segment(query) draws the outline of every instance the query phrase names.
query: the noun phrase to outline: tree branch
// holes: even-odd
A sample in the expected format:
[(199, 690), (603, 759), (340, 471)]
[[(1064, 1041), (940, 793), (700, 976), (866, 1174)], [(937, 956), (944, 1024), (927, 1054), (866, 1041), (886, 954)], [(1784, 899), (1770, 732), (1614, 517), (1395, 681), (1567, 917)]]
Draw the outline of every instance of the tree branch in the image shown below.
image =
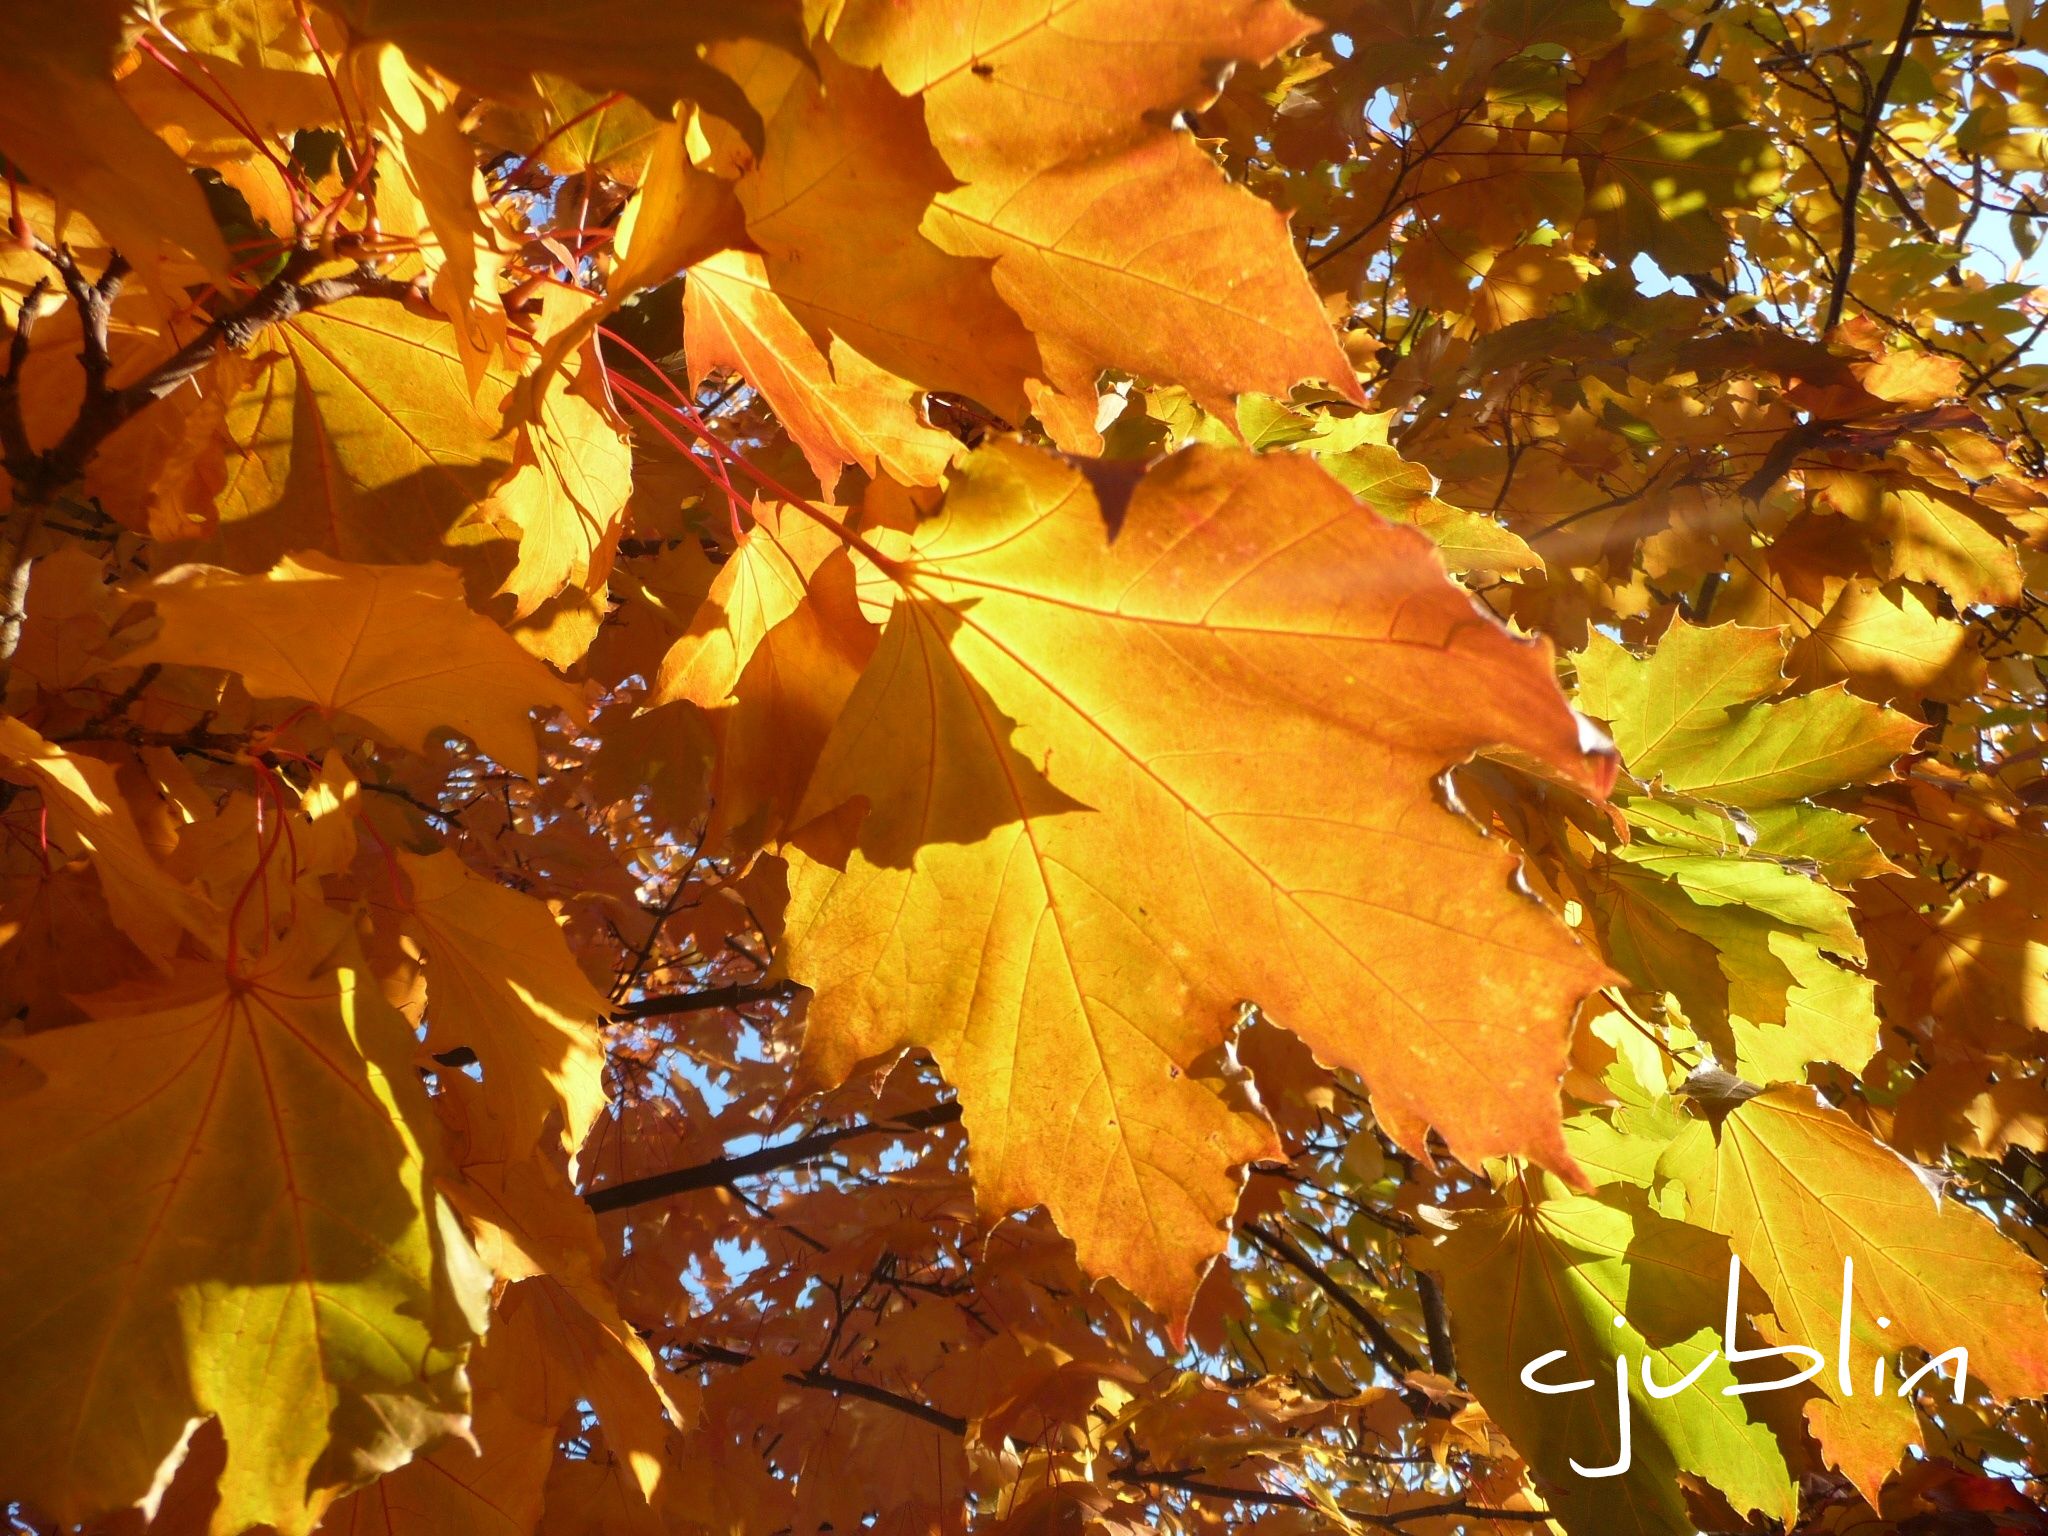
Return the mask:
[(1509, 1509), (1477, 1505), (1461, 1499), (1453, 1499), (1378, 1515), (1347, 1508), (1344, 1512), (1351, 1517), (1388, 1529), (1398, 1529), (1407, 1522), (1444, 1518), (1461, 1518), (1535, 1524), (1549, 1522), (1554, 1517), (1547, 1511)]
[(601, 1187), (585, 1194), (584, 1200), (593, 1212), (603, 1214), (689, 1192), (726, 1186), (738, 1179), (800, 1164), (845, 1141), (868, 1136), (913, 1133), (934, 1129), (957, 1122), (962, 1112), (957, 1100), (918, 1110), (891, 1121), (871, 1122), (818, 1131), (788, 1143)]
[(756, 1002), (784, 1002), (796, 996), (800, 989), (794, 982), (779, 982), (738, 984), (692, 992), (655, 995), (620, 1005), (611, 1016), (619, 1020), (634, 1020), (732, 1008)]
[(28, 473), (37, 455), (27, 432), (19, 395), (20, 378), (30, 352), (32, 335), (40, 315), (41, 304), (51, 287), (50, 279), (43, 277), (38, 279), (23, 297), (17, 310), (14, 335), (11, 340), (6, 371), (0, 378), (0, 458), (11, 478), (20, 478)]
[[(783, 1380), (792, 1384), (856, 1398), (894, 1410), (956, 1436), (964, 1436), (967, 1426), (965, 1418), (951, 1414), (924, 1402), (892, 1390), (818, 1369), (784, 1372)], [(716, 1345), (692, 1343), (682, 1346), (683, 1352), (699, 1363), (742, 1366), (754, 1363), (759, 1357)]]
[(221, 349), (242, 350), (271, 324), (345, 299), (357, 297), (414, 298), (417, 285), (386, 276), (365, 264), (348, 274), (305, 281), (304, 274), (324, 259), (318, 249), (295, 250), (278, 276), (241, 306), (218, 318), (172, 356), (138, 380), (118, 388), (110, 386), (109, 324), (112, 307), (130, 267), (116, 252), (96, 282), (86, 278), (67, 248), (36, 241), (35, 249), (54, 268), (80, 316), (85, 396), (71, 425), (53, 446), (38, 451), (29, 439), (20, 409), (19, 382), (45, 284), (32, 288), (18, 312), (4, 382), (0, 382), (0, 459), (14, 484), (14, 504), (0, 549), (0, 692), (24, 624), (34, 546), (48, 504), (81, 475), (104, 441), (136, 414), (194, 377)]
[(222, 349), (242, 351), (268, 326), (352, 297), (381, 297), (403, 301), (420, 293), (416, 284), (387, 276), (365, 264), (346, 274), (310, 280), (303, 275), (324, 259), (316, 249), (296, 250), (276, 277), (241, 306), (219, 317), (173, 355), (138, 380), (115, 390), (106, 383), (111, 366), (107, 336), (112, 304), (128, 271), (126, 260), (115, 253), (97, 284), (87, 281), (68, 251), (37, 242), (37, 250), (55, 267), (80, 314), (85, 340), (80, 359), (87, 386), (86, 398), (72, 424), (58, 442), (23, 465), (8, 464), (21, 496), (30, 501), (47, 501), (80, 475), (105, 439), (140, 411), (193, 378)]
[(1848, 292), (1857, 250), (1857, 204), (1880, 119), (1918, 27), (1922, 0), (1908, 0), (1900, 31), (1875, 88), (1866, 97), (1863, 117), (1848, 164), (1841, 206), (1842, 232), (1829, 299), (1821, 329), (1823, 337), (1839, 323)]
[(1688, 71), (1696, 66), (1714, 26), (1714, 17), (1726, 0), (1712, 0), (1703, 10), (1685, 55), (1685, 64)]
[(1441, 1287), (1434, 1274), (1419, 1269), (1414, 1271), (1423, 1313), (1431, 1367), (1437, 1374), (1454, 1381), (1457, 1377), (1455, 1351), (1449, 1328), (1448, 1315)]
[(1238, 1230), (1254, 1244), (1309, 1279), (1358, 1326), (1385, 1362), (1402, 1374), (1420, 1369), (1420, 1361), (1387, 1329), (1384, 1323), (1308, 1254), (1277, 1231), (1258, 1222), (1241, 1223)]
[(1169, 1488), (1203, 1497), (1216, 1498), (1265, 1507), (1295, 1508), (1310, 1511), (1320, 1511), (1323, 1507), (1304, 1495), (1256, 1488), (1248, 1489), (1209, 1481), (1190, 1471), (1167, 1470), (1149, 1471), (1137, 1468), (1124, 1468), (1111, 1473), (1111, 1481), (1128, 1485)]

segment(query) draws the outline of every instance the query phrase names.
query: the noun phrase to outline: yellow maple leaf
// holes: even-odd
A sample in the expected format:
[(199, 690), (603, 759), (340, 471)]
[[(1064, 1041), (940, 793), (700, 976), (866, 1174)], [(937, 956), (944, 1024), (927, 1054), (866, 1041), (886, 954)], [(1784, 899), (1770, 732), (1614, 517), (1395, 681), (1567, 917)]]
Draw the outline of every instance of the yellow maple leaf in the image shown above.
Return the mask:
[(1805, 1087), (1782, 1087), (1740, 1103), (1713, 1134), (1699, 1121), (1667, 1153), (1661, 1169), (1684, 1186), (1690, 1219), (1722, 1233), (1772, 1302), (1776, 1338), (1825, 1350), (1830, 1365), (1814, 1380), (1822, 1395), (1805, 1410), (1825, 1453), (1871, 1499), (1919, 1436), (1912, 1404), (1896, 1395), (1897, 1379), (1873, 1393), (1872, 1360), (1911, 1345), (1933, 1354), (1965, 1347), (1970, 1374), (2006, 1398), (2034, 1397), (2048, 1389), (2048, 1316), (2041, 1301), (2042, 1268), (1973, 1209), (1937, 1196), (1911, 1166)]
[[(199, 892), (175, 878), (148, 847), (108, 763), (59, 749), (17, 719), (0, 715), (0, 775), (39, 789), (57, 840), (82, 848), (98, 872), (110, 916), (145, 955), (160, 963), (173, 957), (183, 933), (195, 936), (204, 944), (218, 944), (220, 916)], [(92, 983), (81, 975), (79, 991), (90, 990)]]
[(0, 1118), (0, 1200), (10, 1258), (0, 1290), (11, 1385), (0, 1406), (0, 1483), (64, 1521), (139, 1502), (153, 1508), (200, 1422), (217, 1416), (229, 1446), (214, 1529), (224, 1534), (265, 1522), (288, 1536), (307, 1536), (337, 1492), (404, 1463), (419, 1445), (461, 1428), (469, 1403), (462, 1362), (489, 1284), (446, 1204), (427, 1186), (420, 1134), (432, 1126), (404, 1022), (348, 969), (321, 966), (322, 934), (311, 929), (235, 977), (201, 966), (126, 996), (94, 1022), (9, 1042), (11, 1095)]
[(444, 851), (428, 857), (397, 854), (411, 892), (408, 919), (425, 949), (429, 1044), (439, 1050), (465, 1044), (473, 1049), (520, 1134), (538, 1140), (550, 1112), (559, 1115), (558, 1137), (573, 1158), (606, 1101), (598, 1023), (608, 1008), (586, 979), (544, 904), (469, 871), (455, 854)]
[(90, 216), (114, 246), (145, 272), (155, 265), (164, 242), (186, 251), (217, 278), (230, 266), (226, 246), (182, 160), (144, 126), (107, 77), (121, 38), (122, 7), (107, 0), (62, 5), (10, 5), (0, 12), (0, 149), (32, 179)]
[(1605, 785), (1612, 760), (1588, 751), (1553, 681), (1547, 645), (1511, 637), (1450, 584), (1424, 536), (1380, 521), (1307, 460), (1190, 449), (1141, 482), (1113, 546), (1084, 476), (1059, 458), (1008, 445), (983, 450), (892, 572), (905, 592), (821, 759), (800, 818), (867, 800), (854, 848), (798, 838), (783, 963), (814, 991), (807, 1046), (815, 1075), (836, 1082), (861, 1062), (913, 1043), (927, 1047), (960, 1092), (982, 1203), (994, 1213), (1045, 1203), (1090, 1270), (1110, 1274), (1178, 1318), (1237, 1198), (1231, 1168), (1270, 1150), (1262, 1117), (1198, 1075), (1200, 1059), (1226, 1042), (1241, 999), (1255, 1001), (1329, 1061), (1365, 1075), (1383, 1125), (1416, 1149), (1433, 1123), (1465, 1160), (1513, 1150), (1568, 1170), (1556, 1096), (1573, 1008), (1607, 973), (1545, 910), (1510, 888), (1514, 858), (1432, 799), (1436, 776), (1482, 747), (1509, 744), (1591, 789)]
[(716, 368), (734, 368), (766, 398), (824, 486), (833, 487), (844, 464), (855, 463), (872, 475), (880, 467), (908, 484), (933, 485), (958, 448), (952, 437), (923, 423), (915, 407), (913, 385), (869, 361), (837, 335), (831, 339), (829, 359), (774, 290), (761, 256), (728, 249), (690, 269), (683, 296), (690, 379), (696, 387)]
[(356, 566), (310, 552), (285, 559), (263, 576), (245, 576), (209, 567), (183, 567), (137, 592), (154, 603), (161, 630), (122, 660), (218, 667), (237, 674), (254, 697), (303, 699), (329, 714), (349, 714), (392, 744), (422, 751), (442, 729), (454, 729), (523, 777), (535, 777), (539, 759), (529, 712), (549, 707), (580, 715), (578, 694), (465, 603), (459, 578), (448, 566)]

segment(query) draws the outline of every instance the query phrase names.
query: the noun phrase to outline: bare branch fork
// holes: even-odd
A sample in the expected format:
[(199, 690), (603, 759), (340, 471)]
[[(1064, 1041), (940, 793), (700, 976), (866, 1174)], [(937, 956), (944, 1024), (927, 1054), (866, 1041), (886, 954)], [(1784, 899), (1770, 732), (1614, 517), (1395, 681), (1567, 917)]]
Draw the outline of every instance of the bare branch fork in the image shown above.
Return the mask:
[(81, 475), (104, 442), (133, 416), (194, 378), (221, 349), (245, 349), (266, 327), (321, 307), (354, 297), (418, 298), (418, 285), (387, 276), (366, 263), (345, 274), (308, 280), (307, 273), (328, 259), (318, 248), (300, 247), (288, 257), (282, 270), (247, 301), (215, 319), (173, 355), (133, 382), (114, 388), (109, 332), (112, 307), (131, 269), (120, 253), (112, 254), (97, 281), (87, 277), (68, 248), (34, 240), (34, 249), (52, 266), (80, 317), (82, 341), (79, 357), (86, 393), (72, 424), (53, 445), (38, 450), (30, 438), (21, 406), (20, 387), (42, 301), (51, 287), (47, 279), (32, 287), (21, 303), (0, 384), (0, 463), (13, 483), (13, 500), (0, 550), (0, 689), (20, 639), (36, 542), (47, 506)]

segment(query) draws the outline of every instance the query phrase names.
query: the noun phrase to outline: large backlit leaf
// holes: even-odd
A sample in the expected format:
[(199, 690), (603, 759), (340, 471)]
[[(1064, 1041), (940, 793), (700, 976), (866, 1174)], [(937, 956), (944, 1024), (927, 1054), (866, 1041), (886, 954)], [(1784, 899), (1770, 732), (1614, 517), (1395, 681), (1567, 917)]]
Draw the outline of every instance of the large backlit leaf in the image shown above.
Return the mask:
[(815, 991), (808, 1041), (816, 1073), (836, 1081), (866, 1057), (924, 1044), (961, 1092), (983, 1203), (994, 1212), (1045, 1203), (1091, 1269), (1116, 1275), (1160, 1307), (1182, 1309), (1236, 1199), (1230, 1169), (1269, 1145), (1259, 1126), (1195, 1076), (1198, 1061), (1226, 1041), (1239, 1000), (1254, 1000), (1326, 1058), (1365, 1075), (1383, 1123), (1413, 1147), (1434, 1124), (1464, 1157), (1518, 1150), (1566, 1169), (1555, 1090), (1571, 1009), (1605, 974), (1548, 913), (1512, 889), (1513, 858), (1433, 799), (1434, 777), (1485, 745), (1509, 744), (1593, 789), (1609, 772), (1556, 692), (1546, 646), (1509, 637), (1446, 580), (1425, 538), (1366, 512), (1308, 460), (1190, 450), (1147, 476), (1113, 545), (1085, 479), (1058, 459), (1007, 446), (982, 452), (892, 573), (904, 594), (819, 766), (807, 806), (821, 814), (861, 796), (871, 805), (843, 866), (797, 854), (785, 964)]
[(287, 1536), (306, 1536), (336, 1493), (404, 1463), (418, 1447), (462, 1428), (469, 1397), (461, 1366), (487, 1280), (428, 1176), (420, 1138), (431, 1126), (404, 1023), (349, 966), (317, 965), (318, 947), (302, 940), (225, 977), (217, 964), (106, 1005), (98, 1021), (10, 1042), (9, 1096), (0, 1119), (0, 1201), (9, 1252), (0, 1330), (11, 1378), (0, 1412), (0, 1485), (67, 1521), (151, 1498), (170, 1480), (187, 1437), (206, 1416), (218, 1417), (229, 1447), (218, 1524), (225, 1531), (268, 1522)]
[(353, 566), (313, 553), (284, 560), (263, 576), (244, 576), (207, 567), (185, 567), (143, 590), (161, 621), (161, 629), (126, 659), (218, 667), (236, 673), (256, 698), (294, 698), (362, 720), (391, 743), (421, 750), (442, 730), (454, 729), (527, 778), (537, 773), (538, 752), (529, 715), (536, 707), (580, 711), (578, 696), (499, 629), (466, 607), (456, 573), (444, 566)]
[[(1804, 1088), (1782, 1088), (1738, 1105), (1713, 1136), (1699, 1123), (1667, 1154), (1663, 1169), (1683, 1185), (1691, 1218), (1722, 1233), (1771, 1301), (1779, 1340), (1821, 1348), (1831, 1363), (1814, 1381), (1825, 1397), (1806, 1410), (1828, 1458), (1872, 1495), (1918, 1436), (1911, 1406), (1894, 1395), (1904, 1372), (1889, 1372), (1882, 1393), (1871, 1392), (1873, 1362), (1909, 1346), (1935, 1354), (1958, 1347), (1968, 1350), (1968, 1372), (2005, 1397), (2028, 1397), (2048, 1391), (2048, 1314), (2043, 1314), (2041, 1267), (1965, 1204), (1938, 1197), (1918, 1171)], [(1845, 1299), (1844, 1262), (1853, 1263), (1853, 1305)]]
[[(1460, 1365), (1492, 1415), (1548, 1482), (1550, 1506), (1572, 1533), (1684, 1533), (1692, 1530), (1679, 1474), (1718, 1487), (1738, 1510), (1786, 1521), (1796, 1508), (1792, 1482), (1772, 1432), (1749, 1414), (1744, 1399), (1722, 1393), (1737, 1380), (1725, 1358), (1713, 1360), (1684, 1392), (1658, 1398), (1642, 1385), (1645, 1361), (1660, 1389), (1685, 1378), (1719, 1350), (1728, 1275), (1727, 1245), (1714, 1233), (1654, 1214), (1623, 1188), (1605, 1195), (1519, 1203), (1468, 1221), (1426, 1253), (1424, 1261), (1442, 1271), (1454, 1318)], [(1614, 1467), (1622, 1449), (1616, 1373), (1627, 1381), (1631, 1464), (1622, 1476), (1592, 1478), (1573, 1469)], [(1553, 1351), (1564, 1352), (1536, 1376), (1553, 1384), (1589, 1380), (1587, 1390), (1555, 1396), (1534, 1394), (1520, 1380), (1524, 1366)]]
[(427, 858), (399, 855), (411, 891), (407, 915), (426, 953), (430, 1044), (437, 1050), (471, 1046), (513, 1124), (537, 1140), (551, 1111), (560, 1119), (556, 1134), (573, 1157), (604, 1105), (603, 1052), (596, 1028), (607, 1007), (581, 971), (548, 910), (535, 900), (470, 872), (452, 852)]
[(0, 150), (34, 181), (92, 218), (112, 243), (140, 266), (153, 264), (164, 242), (181, 248), (217, 275), (229, 266), (225, 244), (182, 160), (145, 128), (108, 78), (121, 38), (122, 7), (109, 0), (82, 0), (74, 5), (9, 5), (0, 15)]
[(235, 390), (205, 491), (220, 529), (200, 554), (243, 569), (263, 569), (284, 555), (309, 548), (357, 561), (419, 561), (497, 535), (474, 515), (475, 505), (512, 468), (513, 439), (501, 436), (500, 411), (510, 380), (489, 373), (473, 391), (448, 325), (385, 303), (353, 299), (266, 330), (248, 363), (220, 381)]

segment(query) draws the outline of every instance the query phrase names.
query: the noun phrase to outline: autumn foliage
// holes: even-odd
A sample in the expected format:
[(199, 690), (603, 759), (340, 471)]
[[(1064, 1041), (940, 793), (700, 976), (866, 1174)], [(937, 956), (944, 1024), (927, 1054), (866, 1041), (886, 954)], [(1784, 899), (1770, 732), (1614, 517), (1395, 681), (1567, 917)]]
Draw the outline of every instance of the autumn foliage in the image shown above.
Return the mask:
[[(2048, 295), (2023, 277), (2048, 216), (2048, 33), (2021, 1), (1551, 0), (0, 0), (0, 1255), (0, 1509), (21, 1533), (654, 1536), (838, 1532), (2048, 1532), (2048, 1433), (2048, 481), (2042, 441)], [(1825, 1367), (1773, 1392), (1774, 1354), (1806, 1347)]]

